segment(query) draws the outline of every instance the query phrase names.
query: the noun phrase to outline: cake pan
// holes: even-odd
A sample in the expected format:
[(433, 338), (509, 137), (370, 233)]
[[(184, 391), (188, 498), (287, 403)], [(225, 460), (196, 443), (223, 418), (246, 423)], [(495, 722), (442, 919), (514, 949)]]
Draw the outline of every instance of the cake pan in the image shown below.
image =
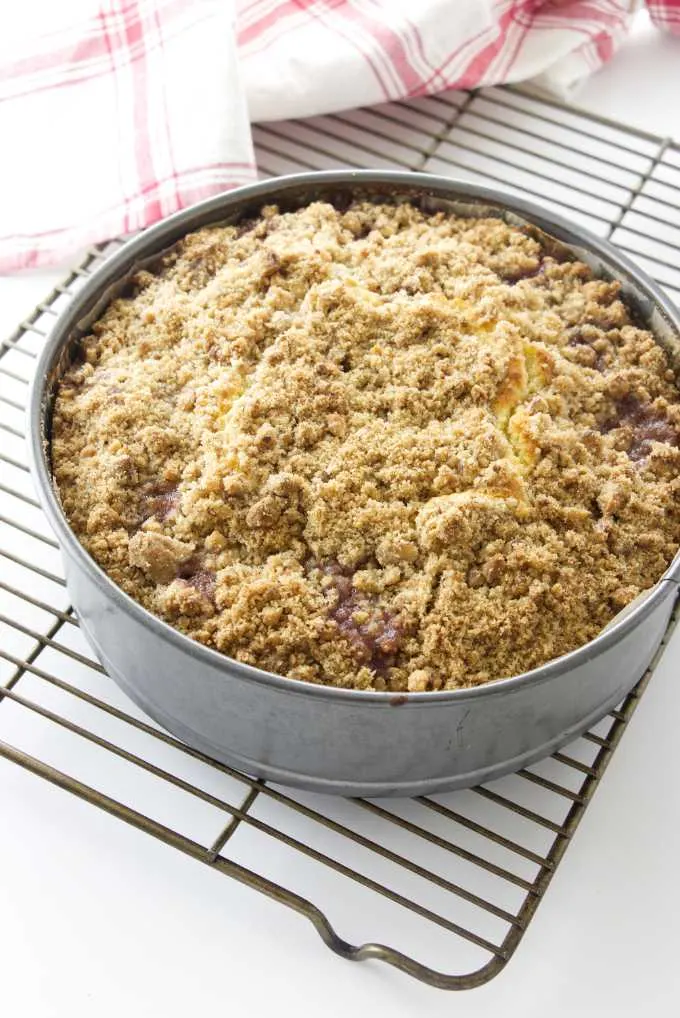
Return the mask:
[(50, 462), (50, 424), (55, 387), (72, 357), (74, 346), (131, 274), (190, 231), (209, 224), (233, 222), (256, 215), (263, 204), (277, 203), (286, 210), (319, 198), (342, 204), (357, 198), (413, 201), (430, 210), (440, 209), (468, 216), (493, 215), (540, 230), (607, 278), (620, 280), (625, 298), (641, 323), (655, 334), (677, 373), (680, 366), (680, 315), (658, 286), (610, 244), (527, 201), (470, 183), (422, 174), (365, 170), (313, 173), (274, 179), (220, 195), (174, 215), (126, 244), (92, 275), (58, 321), (39, 359), (29, 401), (29, 442), (33, 476), (43, 506), (61, 546), (68, 589), (83, 630), (108, 674), (145, 712), (186, 743), (220, 761), (262, 778), (325, 792), (352, 796), (417, 795), (474, 785), (504, 775), (550, 753), (590, 727), (616, 705), (643, 674), (658, 647), (669, 622), (680, 580), (680, 556), (639, 603), (589, 644), (529, 672), (470, 689), (402, 694), (331, 688), (288, 679), (240, 663), (186, 637), (141, 607), (109, 579), (78, 541), (65, 518), (52, 477)]

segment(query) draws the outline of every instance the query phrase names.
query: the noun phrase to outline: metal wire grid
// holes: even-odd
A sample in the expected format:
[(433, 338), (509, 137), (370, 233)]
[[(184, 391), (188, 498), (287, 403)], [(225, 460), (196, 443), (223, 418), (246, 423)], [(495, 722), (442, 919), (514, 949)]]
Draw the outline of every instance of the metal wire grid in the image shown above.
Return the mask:
[[(24, 453), (23, 418), (26, 388), (37, 352), (56, 316), (91, 272), (119, 242), (91, 249), (83, 261), (0, 347), (0, 754), (221, 872), (251, 886), (308, 917), (330, 949), (351, 960), (380, 959), (432, 985), (455, 990), (482, 984), (500, 971), (515, 950), (562, 857), (654, 669), (655, 662), (623, 704), (566, 749), (532, 767), (473, 790), (408, 800), (343, 800), (284, 789), (238, 773), (181, 744), (138, 711), (107, 678), (82, 637), (67, 598), (57, 546), (33, 493)], [(672, 261), (680, 247), (680, 147), (653, 136), (581, 114), (518, 90), (491, 89), (476, 93), (452, 93), (304, 121), (261, 125), (254, 131), (262, 175), (341, 165), (403, 167), (486, 181), (533, 197), (619, 243), (679, 298), (680, 273)]]

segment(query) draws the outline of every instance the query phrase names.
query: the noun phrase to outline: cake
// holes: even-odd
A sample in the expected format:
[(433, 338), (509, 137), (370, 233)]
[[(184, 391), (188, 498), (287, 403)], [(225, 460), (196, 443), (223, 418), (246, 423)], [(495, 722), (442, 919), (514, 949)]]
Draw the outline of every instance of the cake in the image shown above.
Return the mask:
[(635, 597), (661, 579), (680, 543), (680, 397), (666, 355), (621, 299), (618, 283), (603, 279), (537, 232), (494, 217), (466, 218), (401, 203), (357, 202), (343, 209), (321, 200), (290, 212), (268, 205), (255, 220), (191, 232), (152, 267), (136, 273), (125, 293), (112, 301), (80, 344), (57, 390), (51, 433), (52, 468), (63, 509), (79, 541), (113, 581), (145, 608), (186, 635), (241, 662), (297, 680), (358, 689), (419, 692), (472, 686), (528, 670), (586, 644)]

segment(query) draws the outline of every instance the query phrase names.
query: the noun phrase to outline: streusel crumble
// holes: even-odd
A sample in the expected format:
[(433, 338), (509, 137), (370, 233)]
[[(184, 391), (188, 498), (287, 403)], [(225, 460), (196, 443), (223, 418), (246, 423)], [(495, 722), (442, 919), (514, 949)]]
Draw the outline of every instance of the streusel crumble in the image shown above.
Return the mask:
[(52, 466), (65, 511), (77, 537), (110, 577), (141, 604), (186, 634), (237, 659), (295, 679), (363, 689), (424, 691), (473, 685), (529, 669), (586, 643), (626, 604), (661, 577), (680, 543), (680, 397), (664, 353), (620, 300), (618, 284), (599, 279), (580, 261), (562, 259), (537, 237), (498, 218), (471, 219), (421, 211), (412, 205), (357, 203), (345, 211), (319, 201), (292, 213), (267, 206), (255, 222), (200, 229), (165, 255), (157, 269), (136, 274), (133, 293), (113, 301), (89, 334), (60, 386), (53, 419)]

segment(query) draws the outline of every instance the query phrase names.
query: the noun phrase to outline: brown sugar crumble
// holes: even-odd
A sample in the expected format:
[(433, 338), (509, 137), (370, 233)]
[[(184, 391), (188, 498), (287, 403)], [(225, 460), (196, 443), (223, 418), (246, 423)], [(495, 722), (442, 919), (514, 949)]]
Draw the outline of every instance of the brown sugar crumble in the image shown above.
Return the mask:
[(266, 206), (259, 218), (242, 225), (205, 228), (184, 238), (153, 270), (137, 273), (132, 294), (114, 300), (93, 328), (59, 387), (53, 422), (52, 463), (63, 507), (79, 540), (113, 580), (137, 601), (187, 635), (248, 664), (303, 681), (399, 693), (471, 686), (532, 668), (590, 641), (631, 599), (660, 579), (680, 543), (680, 397), (665, 356), (651, 334), (636, 326), (613, 281), (600, 280), (578, 260), (556, 260), (532, 234), (496, 218), (473, 219), (423, 212), (409, 204), (358, 203), (343, 211), (317, 201), (293, 213)]

